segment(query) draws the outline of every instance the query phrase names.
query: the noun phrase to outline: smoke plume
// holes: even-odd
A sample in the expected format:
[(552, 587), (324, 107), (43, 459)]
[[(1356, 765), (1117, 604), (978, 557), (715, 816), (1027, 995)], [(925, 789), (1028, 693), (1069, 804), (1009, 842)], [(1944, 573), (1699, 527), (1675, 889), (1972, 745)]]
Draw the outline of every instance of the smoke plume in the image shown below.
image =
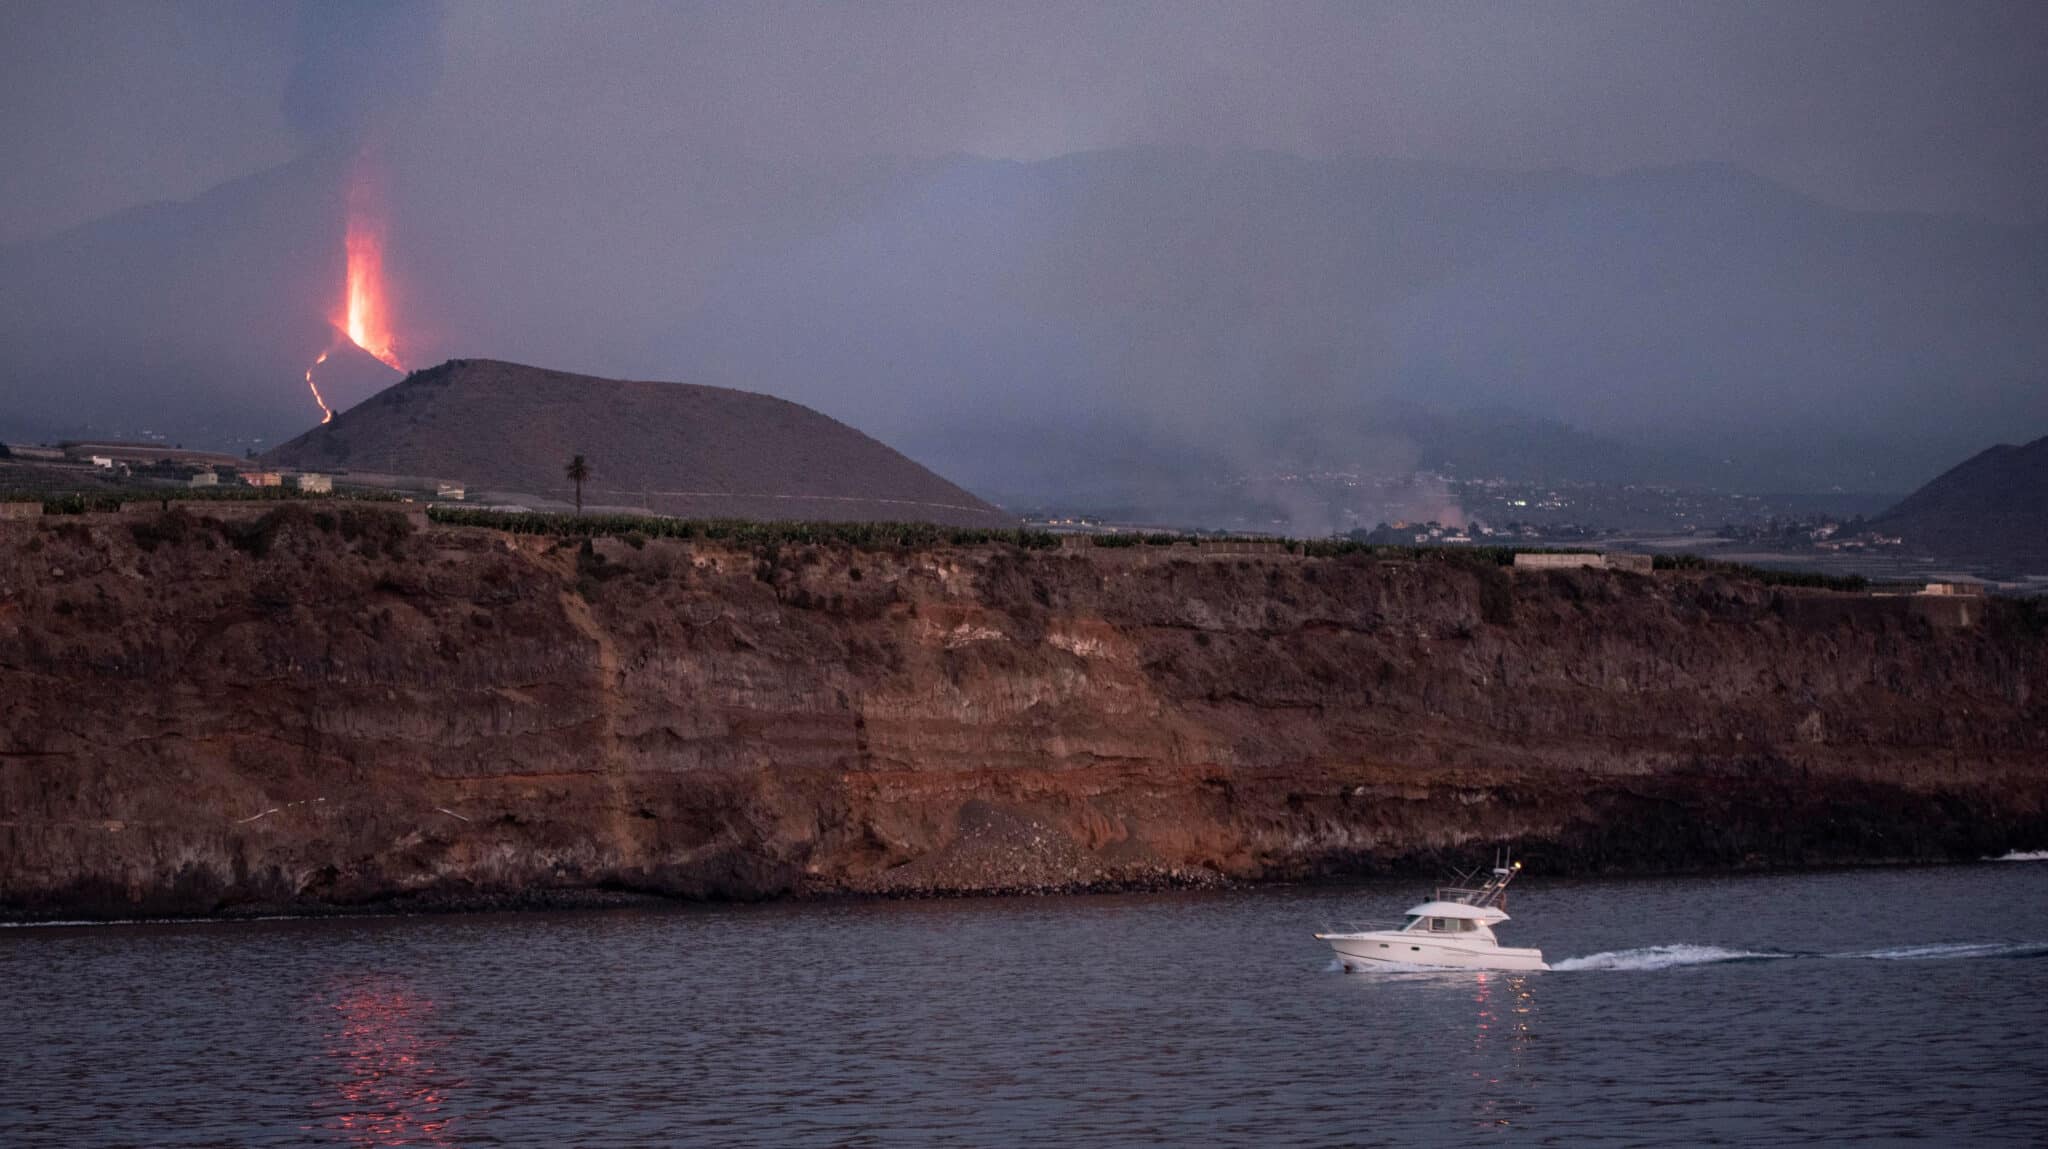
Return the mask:
[(347, 145), (371, 133), (431, 96), (439, 77), (442, 57), (442, 10), (438, 3), (383, 0), (352, 0), (308, 6), (301, 10), (296, 40), (297, 55), (284, 95), (284, 112), (290, 123), (316, 146)]

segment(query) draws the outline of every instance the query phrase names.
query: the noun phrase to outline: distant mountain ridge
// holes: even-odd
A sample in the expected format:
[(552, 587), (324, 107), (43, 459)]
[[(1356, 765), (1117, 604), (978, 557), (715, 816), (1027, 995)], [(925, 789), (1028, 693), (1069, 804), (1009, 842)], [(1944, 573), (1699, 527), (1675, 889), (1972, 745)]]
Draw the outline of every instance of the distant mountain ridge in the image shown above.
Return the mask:
[(313, 471), (351, 471), (460, 481), (476, 491), (569, 502), (575, 492), (563, 469), (571, 455), (583, 454), (594, 472), (582, 489), (586, 506), (638, 508), (695, 518), (861, 521), (905, 520), (990, 528), (1012, 525), (1014, 518), (863, 433), (798, 404), (749, 392), (687, 384), (606, 380), (491, 360), (454, 360), (415, 374), (263, 456), (269, 465)]
[[(1121, 149), (1023, 164), (965, 158), (935, 166), (893, 196), (869, 197), (845, 224), (792, 238), (780, 251), (739, 264), (670, 346), (707, 363), (707, 374), (826, 404), (842, 388), (870, 403), (874, 427), (904, 427), (896, 441), (991, 490), (1042, 488), (1072, 472), (1064, 439), (1077, 429), (1164, 451), (1124, 452), (1123, 466), (1171, 484), (1179, 461), (1203, 452), (1258, 465), (1298, 425), (1329, 441), (1379, 421), (1351, 416), (1405, 403), (1445, 416), (1398, 447), (1419, 456), (1462, 453), (1460, 443), (1431, 441), (1469, 411), (1514, 410), (1530, 423), (1712, 464), (1636, 481), (1687, 481), (1754, 490), (1908, 490), (2001, 428), (2048, 425), (2048, 392), (2030, 385), (2048, 366), (2048, 233), (1965, 218), (1837, 209), (1727, 164), (1689, 164), (1603, 176), (1185, 149)], [(1552, 479), (1607, 477), (1611, 452), (1584, 468), (1565, 435), (1537, 445)], [(983, 447), (992, 426), (1029, 428), (1001, 473)], [(969, 386), (974, 403), (928, 402)], [(799, 328), (801, 354), (777, 334)]]
[(2017, 567), (2028, 573), (2048, 573), (2048, 435), (2023, 445), (2002, 444), (1986, 449), (1923, 486), (1873, 522), (1873, 526), (1896, 533), (1909, 545), (1931, 553)]
[[(978, 490), (1079, 494), (1080, 475), (1170, 492), (1198, 476), (1267, 466), (1278, 441), (1294, 456), (1471, 459), (1542, 471), (1517, 477), (1711, 483), (1724, 489), (1906, 491), (2009, 428), (2048, 430), (2048, 231), (1957, 217), (1836, 209), (1727, 164), (1690, 164), (1597, 176), (1248, 151), (1129, 148), (1018, 162), (959, 156), (719, 169), (653, 188), (609, 172), (604, 198), (632, 210), (554, 227), (542, 201), (506, 203), (481, 172), (426, 166), (393, 170), (387, 267), (404, 360), (430, 362), (465, 346), (620, 378), (684, 378), (784, 396), (877, 434)], [(315, 153), (179, 203), (136, 209), (0, 255), (0, 422), (172, 433), (233, 423), (272, 439), (315, 418), (300, 374), (332, 335), (348, 157)], [(369, 394), (342, 385), (329, 401), (344, 410)], [(1427, 409), (1430, 418), (1376, 417), (1400, 405)], [(1504, 442), (1498, 410), (1526, 421)]]

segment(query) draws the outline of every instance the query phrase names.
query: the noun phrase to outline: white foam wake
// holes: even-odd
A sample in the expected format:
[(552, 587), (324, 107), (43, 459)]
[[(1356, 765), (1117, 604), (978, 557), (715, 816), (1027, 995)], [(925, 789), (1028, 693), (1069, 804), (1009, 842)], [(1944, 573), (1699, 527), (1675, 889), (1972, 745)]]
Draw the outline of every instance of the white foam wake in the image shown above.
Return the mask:
[(1790, 957), (1786, 954), (1740, 950), (1707, 945), (1675, 944), (1600, 953), (1554, 962), (1551, 968), (1556, 971), (1601, 970), (1652, 971), (1684, 966)]
[(1653, 971), (1685, 966), (1779, 959), (1917, 961), (1993, 958), (2031, 958), (2048, 956), (2048, 942), (1988, 942), (1984, 943), (1934, 943), (1835, 953), (1796, 953), (1780, 951), (1752, 951), (1705, 945), (1677, 944), (1599, 953), (1555, 962), (1551, 967), (1555, 971), (1616, 970), (1627, 971)]
[(1882, 960), (1931, 960), (1999, 957), (2024, 957), (2048, 954), (2048, 943), (1948, 943), (1899, 947), (1830, 956)]
[(2029, 862), (2048, 861), (2048, 850), (2038, 850), (2034, 851), (2012, 851), (1988, 860), (1994, 861), (2017, 862)]

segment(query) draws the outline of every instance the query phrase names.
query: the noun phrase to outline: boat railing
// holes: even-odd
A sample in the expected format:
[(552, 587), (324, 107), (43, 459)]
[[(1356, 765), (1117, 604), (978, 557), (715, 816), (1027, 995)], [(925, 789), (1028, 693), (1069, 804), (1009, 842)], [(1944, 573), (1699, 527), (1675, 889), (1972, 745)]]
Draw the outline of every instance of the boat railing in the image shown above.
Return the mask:
[(1504, 909), (1506, 888), (1520, 867), (1519, 862), (1512, 865), (1496, 866), (1490, 879), (1479, 887), (1454, 886), (1437, 888), (1436, 899), (1478, 907), (1497, 906)]

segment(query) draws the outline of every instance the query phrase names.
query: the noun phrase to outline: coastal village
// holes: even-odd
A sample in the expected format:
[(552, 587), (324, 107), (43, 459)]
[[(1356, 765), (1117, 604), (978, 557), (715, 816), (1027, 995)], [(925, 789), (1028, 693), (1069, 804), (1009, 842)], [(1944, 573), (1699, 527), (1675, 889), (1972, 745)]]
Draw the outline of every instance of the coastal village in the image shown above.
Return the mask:
[[(267, 469), (253, 459), (156, 443), (85, 440), (52, 445), (0, 443), (0, 519), (35, 517), (45, 511), (46, 493), (88, 499), (95, 489), (114, 493), (221, 499), (335, 495), (338, 475), (323, 472)], [(1512, 568), (1524, 571), (1594, 568), (1649, 575), (1659, 568), (1656, 553), (1603, 545), (1620, 533), (1576, 528), (1554, 531), (1515, 521), (1497, 529), (1475, 519), (1454, 526), (1434, 521), (1381, 523), (1371, 530), (1353, 530), (1339, 541), (1375, 547), (1503, 547), (1513, 550)], [(1293, 548), (1272, 535), (1225, 531), (1175, 531), (1109, 522), (1094, 515), (1025, 517), (1022, 526), (1061, 536), (1064, 549), (1184, 540), (1206, 555), (1285, 554)], [(1790, 528), (1771, 520), (1756, 528), (1723, 527), (1715, 537), (1734, 541), (1812, 542), (1814, 553), (1854, 552), (1868, 545), (1898, 547), (1897, 537), (1866, 543), (1868, 532), (1844, 536), (1844, 524), (1830, 520)], [(407, 481), (376, 475), (375, 480), (352, 488), (357, 495), (428, 504), (465, 502), (468, 491), (462, 483), (431, 479)], [(1986, 580), (1948, 575), (1916, 581), (1908, 573), (1871, 588), (1877, 596), (1910, 594), (1952, 599), (1982, 596), (1988, 590), (2012, 589)], [(1538, 507), (1561, 510), (1571, 505), (1553, 490)], [(526, 514), (526, 506), (508, 505), (486, 509)]]

